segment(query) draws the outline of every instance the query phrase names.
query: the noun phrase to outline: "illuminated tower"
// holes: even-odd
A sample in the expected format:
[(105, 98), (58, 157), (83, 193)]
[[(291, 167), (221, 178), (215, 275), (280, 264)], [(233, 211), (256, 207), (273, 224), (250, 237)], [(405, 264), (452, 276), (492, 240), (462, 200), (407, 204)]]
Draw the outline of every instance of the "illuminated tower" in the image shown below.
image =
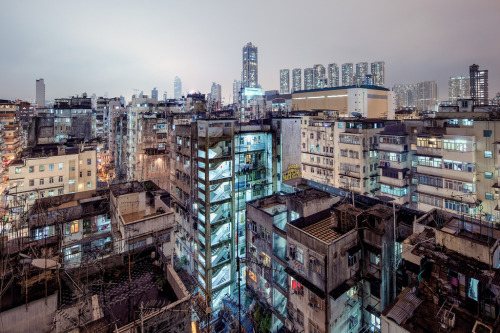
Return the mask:
[(488, 70), (479, 70), (479, 66), (475, 64), (470, 66), (470, 96), (474, 101), (474, 105), (486, 105), (489, 103), (488, 98)]
[(299, 68), (295, 68), (292, 72), (292, 92), (298, 91), (302, 90), (302, 70)]
[(242, 88), (254, 88), (258, 87), (258, 48), (250, 43), (243, 47), (243, 60), (242, 83)]
[(333, 63), (328, 65), (328, 77), (329, 87), (338, 87), (339, 85), (339, 69), (337, 64), (335, 63)]
[(283, 69), (281, 70), (280, 71), (280, 94), (289, 94), (290, 92), (290, 73), (289, 69)]

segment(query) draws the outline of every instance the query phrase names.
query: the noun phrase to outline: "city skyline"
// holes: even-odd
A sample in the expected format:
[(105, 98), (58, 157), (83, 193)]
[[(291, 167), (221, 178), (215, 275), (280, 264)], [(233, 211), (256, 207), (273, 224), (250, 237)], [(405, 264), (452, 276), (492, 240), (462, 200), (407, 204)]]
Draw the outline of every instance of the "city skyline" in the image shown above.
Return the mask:
[[(247, 8), (248, 12), (244, 17), (237, 15), (243, 5), (229, 3), (224, 6), (214, 6), (197, 1), (186, 4), (170, 5), (153, 1), (150, 6), (138, 6), (128, 2), (118, 7), (99, 3), (99, 11), (94, 10), (97, 2), (89, 2), (87, 6), (77, 8), (65, 3), (50, 5), (33, 2), (8, 3), (0, 15), (0, 27), (6, 32), (4, 44), (12, 51), (0, 54), (1, 71), (0, 84), (1, 98), (35, 99), (35, 79), (44, 78), (46, 85), (46, 100), (85, 93), (89, 94), (130, 97), (135, 89), (149, 91), (155, 87), (173, 97), (173, 80), (178, 75), (183, 81), (183, 92), (192, 91), (210, 92), (212, 81), (222, 85), (223, 102), (227, 104), (232, 93), (232, 82), (241, 78), (241, 48), (249, 42), (259, 48), (259, 82), (265, 90), (279, 89), (279, 69), (307, 68), (315, 64), (372, 62), (379, 60), (386, 62), (386, 88), (395, 84), (435, 80), (439, 86), (440, 100), (447, 100), (446, 89), (449, 77), (468, 74), (468, 69), (474, 62), (490, 72), (489, 95), (493, 98), (500, 89), (500, 65), (495, 58), (500, 52), (499, 38), (495, 33), (500, 27), (497, 18), (500, 11), (500, 3), (479, 3), (444, 1), (438, 3), (429, 1), (408, 5), (386, 0), (384, 6), (367, 2), (359, 20), (360, 24), (345, 37), (332, 30), (329, 21), (313, 15), (319, 26), (284, 33), (278, 46), (270, 36), (275, 26), (263, 24), (247, 29), (227, 29), (228, 25), (249, 26), (257, 17), (261, 22), (271, 21), (273, 10), (279, 4), (267, 4), (268, 11), (259, 10), (258, 5)], [(326, 16), (336, 8), (336, 4), (289, 2), (289, 14), (282, 18), (284, 24), (293, 22), (296, 18), (313, 19), (307, 8), (321, 6), (321, 15)], [(358, 4), (347, 4), (337, 23), (339, 27), (348, 22)], [(365, 34), (376, 24), (382, 35), (377, 38), (371, 38)], [(124, 18), (129, 24), (110, 24), (108, 17)], [(23, 11), (23, 25), (16, 24), (16, 16), (10, 14)], [(227, 18), (220, 24), (211, 19), (216, 14)], [(460, 16), (479, 24), (461, 24)], [(39, 25), (35, 19), (47, 15), (43, 25)], [(162, 16), (166, 9), (170, 13), (167, 20)], [(217, 39), (201, 37), (219, 35)], [(301, 47), (297, 49), (296, 40), (300, 40)], [(401, 13), (411, 13), (410, 19)], [(465, 47), (462, 40), (468, 41)]]

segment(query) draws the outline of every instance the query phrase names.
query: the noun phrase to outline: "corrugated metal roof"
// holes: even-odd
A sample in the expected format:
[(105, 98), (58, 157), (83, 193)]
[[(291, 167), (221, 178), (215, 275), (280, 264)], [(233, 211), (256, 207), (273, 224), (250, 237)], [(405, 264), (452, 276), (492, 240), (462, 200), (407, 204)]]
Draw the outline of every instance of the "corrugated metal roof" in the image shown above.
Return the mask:
[(423, 301), (417, 297), (414, 293), (408, 292), (394, 305), (387, 315), (387, 317), (392, 319), (398, 323), (399, 325), (406, 320), (412, 316), (415, 310)]

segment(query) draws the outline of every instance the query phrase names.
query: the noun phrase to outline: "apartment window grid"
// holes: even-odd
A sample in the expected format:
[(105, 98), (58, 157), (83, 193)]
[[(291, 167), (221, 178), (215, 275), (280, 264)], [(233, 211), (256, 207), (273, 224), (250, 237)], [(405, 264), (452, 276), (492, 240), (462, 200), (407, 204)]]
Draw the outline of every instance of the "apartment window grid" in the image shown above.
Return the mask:
[(442, 198), (431, 195), (430, 194), (418, 193), (418, 202), (429, 205), (441, 208), (443, 207), (443, 200)]

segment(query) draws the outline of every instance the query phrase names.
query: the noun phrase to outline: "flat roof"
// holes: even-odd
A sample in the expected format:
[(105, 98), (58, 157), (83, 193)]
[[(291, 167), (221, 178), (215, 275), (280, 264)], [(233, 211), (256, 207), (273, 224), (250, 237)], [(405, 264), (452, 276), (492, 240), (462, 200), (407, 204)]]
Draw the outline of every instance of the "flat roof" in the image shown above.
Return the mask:
[(349, 86), (331, 87), (329, 87), (320, 89), (302, 90), (296, 91), (291, 94), (303, 93), (316, 92), (321, 91), (325, 91), (342, 90), (347, 89), (360, 88), (385, 91), (390, 91), (390, 89), (382, 87), (371, 85), (361, 85), (359, 86), (353, 85)]
[(342, 236), (342, 234), (332, 229), (333, 225), (333, 217), (329, 217), (324, 219), (303, 228), (301, 230), (327, 243), (329, 243)]

